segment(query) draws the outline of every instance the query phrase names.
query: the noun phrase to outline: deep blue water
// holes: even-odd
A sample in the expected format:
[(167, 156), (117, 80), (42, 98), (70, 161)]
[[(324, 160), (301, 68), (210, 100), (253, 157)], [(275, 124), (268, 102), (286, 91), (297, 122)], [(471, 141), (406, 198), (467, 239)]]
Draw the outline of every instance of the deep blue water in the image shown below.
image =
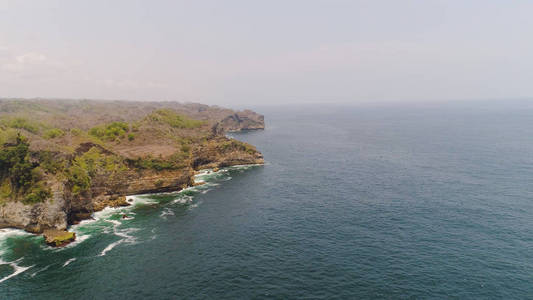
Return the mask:
[[(98, 214), (97, 220), (74, 228), (83, 241), (60, 250), (52, 250), (42, 245), (42, 238), (14, 232), (0, 233), (0, 281), (0, 299), (52, 298), (109, 299), (375, 299), (524, 299), (533, 297), (533, 102), (492, 103), (479, 102), (467, 104), (357, 106), (319, 106), (259, 108), (267, 119), (267, 130), (232, 135), (237, 138), (254, 144), (264, 153), (266, 166), (233, 169), (201, 177), (209, 184), (175, 194), (135, 197), (136, 205), (121, 212), (108, 210)], [(123, 212), (133, 217), (127, 220), (120, 219)], [(15, 270), (22, 272), (5, 280)]]

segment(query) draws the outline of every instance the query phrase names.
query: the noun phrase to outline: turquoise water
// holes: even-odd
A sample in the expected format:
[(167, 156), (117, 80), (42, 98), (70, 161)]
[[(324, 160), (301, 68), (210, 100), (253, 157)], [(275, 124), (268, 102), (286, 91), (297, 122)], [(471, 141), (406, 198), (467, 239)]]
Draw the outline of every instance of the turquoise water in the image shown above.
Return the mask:
[(84, 299), (174, 299), (348, 299), (361, 298), (392, 299), (404, 298), (421, 299), (433, 298), (524, 299), (533, 296), (533, 102), (496, 103), (481, 102), (461, 105), (416, 105), (368, 107), (314, 106), (256, 109), (266, 115), (267, 130), (233, 135), (258, 146), (268, 160), (265, 166), (238, 167), (200, 176), (207, 184), (177, 193), (132, 197), (133, 206), (118, 210), (107, 209), (95, 215), (95, 220), (75, 226), (79, 241), (63, 249), (52, 249), (43, 245), (42, 238), (14, 230), (0, 231), (0, 299), (12, 299), (74, 297)]

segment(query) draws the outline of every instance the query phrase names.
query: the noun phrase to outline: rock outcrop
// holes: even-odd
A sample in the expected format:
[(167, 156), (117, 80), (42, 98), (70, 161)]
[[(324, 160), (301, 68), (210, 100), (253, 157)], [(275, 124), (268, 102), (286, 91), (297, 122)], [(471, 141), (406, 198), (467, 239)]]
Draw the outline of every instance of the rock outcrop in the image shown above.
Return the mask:
[(227, 116), (214, 125), (213, 131), (218, 134), (226, 132), (231, 132), (247, 130), (261, 130), (265, 128), (264, 120), (264, 116), (249, 110), (245, 110)]
[(75, 233), (66, 231), (66, 230), (49, 229), (44, 231), (43, 236), (44, 234), (45, 242), (49, 245), (55, 247), (59, 247), (64, 246), (73, 241), (74, 241), (76, 236)]
[(0, 207), (0, 227), (12, 227), (22, 229), (34, 233), (41, 233), (47, 229), (53, 228), (61, 230), (65, 230), (68, 225), (67, 219), (69, 213), (68, 208), (68, 200), (64, 196), (64, 186), (60, 184), (55, 184), (52, 197), (43, 202), (32, 205), (28, 205), (18, 201), (12, 201), (3, 203)]

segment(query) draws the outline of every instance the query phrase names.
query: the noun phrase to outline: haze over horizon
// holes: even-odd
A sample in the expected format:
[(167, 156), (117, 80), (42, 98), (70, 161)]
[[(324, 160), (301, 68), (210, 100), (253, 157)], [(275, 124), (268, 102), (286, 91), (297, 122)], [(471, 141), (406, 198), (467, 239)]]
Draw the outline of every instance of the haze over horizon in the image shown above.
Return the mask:
[(528, 98), (533, 96), (533, 87), (530, 83), (533, 73), (533, 42), (529, 37), (533, 34), (532, 3), (524, 1), (304, 1), (74, 1), (20, 1), (0, 0), (0, 97), (92, 98), (99, 99), (160, 100), (188, 101), (222, 105), (253, 105), (271, 103), (341, 102), (346, 103), (397, 101), (440, 101), (446, 99), (485, 99)]

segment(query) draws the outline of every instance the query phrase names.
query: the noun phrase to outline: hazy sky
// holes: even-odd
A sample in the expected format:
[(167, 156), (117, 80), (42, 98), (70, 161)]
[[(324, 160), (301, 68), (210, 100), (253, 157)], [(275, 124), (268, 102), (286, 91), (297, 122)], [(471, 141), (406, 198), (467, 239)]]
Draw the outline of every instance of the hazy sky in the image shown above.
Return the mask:
[(95, 1), (0, 0), (0, 97), (51, 97), (194, 101), (220, 105), (281, 103), (388, 101), (533, 97), (533, 1), (402, 0), (334, 1), (249, 0), (177, 1)]

